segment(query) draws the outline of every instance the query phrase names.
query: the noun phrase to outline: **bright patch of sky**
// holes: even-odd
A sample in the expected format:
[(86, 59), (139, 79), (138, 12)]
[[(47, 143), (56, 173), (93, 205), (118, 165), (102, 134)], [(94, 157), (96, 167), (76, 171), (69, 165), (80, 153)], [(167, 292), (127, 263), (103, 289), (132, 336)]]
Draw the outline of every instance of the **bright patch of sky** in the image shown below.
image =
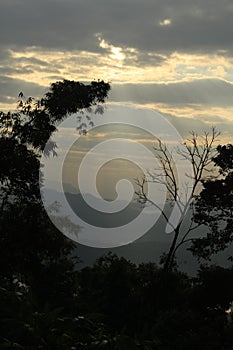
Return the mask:
[(167, 19), (169, 18), (165, 19), (159, 22), (160, 27), (161, 26), (166, 26), (164, 27), (169, 26), (170, 26), (172, 22), (171, 19)]

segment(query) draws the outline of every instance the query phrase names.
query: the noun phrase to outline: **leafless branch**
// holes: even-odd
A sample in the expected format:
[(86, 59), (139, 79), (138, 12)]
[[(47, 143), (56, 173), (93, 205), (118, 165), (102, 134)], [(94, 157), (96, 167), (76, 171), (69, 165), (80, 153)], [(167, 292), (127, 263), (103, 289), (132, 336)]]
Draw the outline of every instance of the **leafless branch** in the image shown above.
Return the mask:
[[(214, 176), (211, 172), (213, 171), (213, 167), (211, 168), (213, 158), (216, 154), (216, 150), (213, 145), (217, 140), (217, 138), (220, 134), (213, 126), (209, 133), (205, 132), (203, 136), (199, 136), (194, 132), (190, 132), (190, 137), (184, 144), (185, 147), (177, 147), (176, 152), (182, 157), (180, 158), (190, 162), (192, 169), (192, 174), (187, 174), (187, 177), (194, 179), (193, 180), (191, 189), (188, 186), (188, 180), (186, 188), (184, 186), (182, 194), (182, 199), (185, 194), (185, 201), (182, 202), (176, 170), (175, 163), (173, 155), (165, 144), (163, 144), (161, 140), (157, 140), (158, 144), (154, 149), (161, 166), (160, 169), (148, 170), (148, 177), (144, 177), (141, 181), (137, 179), (136, 183), (139, 187), (139, 191), (135, 193), (138, 194), (139, 202), (144, 204), (148, 203), (160, 210), (166, 222), (172, 226), (174, 233), (172, 244), (168, 255), (168, 259), (173, 259), (178, 248), (183, 244), (192, 240), (192, 238), (189, 238), (189, 234), (201, 225), (194, 225), (194, 212), (190, 220), (190, 223), (179, 243), (178, 241), (182, 233), (181, 227), (190, 204), (193, 204), (192, 208), (194, 208), (194, 201), (198, 190), (198, 186), (203, 180), (208, 178), (207, 174)], [(181, 219), (177, 228), (170, 221), (168, 216), (160, 206), (149, 198), (145, 190), (146, 183), (151, 183), (163, 185), (167, 192), (168, 197), (172, 202), (176, 204), (179, 209), (181, 215)]]

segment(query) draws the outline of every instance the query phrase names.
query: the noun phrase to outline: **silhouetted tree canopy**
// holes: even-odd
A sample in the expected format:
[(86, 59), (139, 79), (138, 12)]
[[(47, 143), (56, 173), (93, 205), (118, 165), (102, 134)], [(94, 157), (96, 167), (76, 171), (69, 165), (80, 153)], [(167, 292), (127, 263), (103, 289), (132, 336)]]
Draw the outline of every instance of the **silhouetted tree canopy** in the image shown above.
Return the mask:
[[(68, 239), (56, 229), (50, 221), (42, 205), (39, 182), (40, 156), (45, 145), (52, 133), (56, 131), (56, 124), (70, 113), (77, 112), (83, 112), (87, 109), (103, 103), (107, 97), (111, 85), (102, 81), (93, 82), (86, 84), (65, 80), (61, 82), (53, 83), (43, 98), (36, 100), (32, 97), (26, 98), (20, 92), (18, 103), (18, 112), (0, 112), (0, 150), (1, 154), (0, 161), (0, 244), (0, 255), (1, 275), (10, 278), (16, 277), (21, 281), (29, 284), (34, 290), (43, 291), (43, 286), (50, 275), (49, 282), (56, 280), (56, 284), (67, 284), (68, 291), (73, 281), (67, 278), (74, 268), (74, 262), (69, 258), (75, 244)], [(49, 292), (47, 288), (44, 297), (52, 301), (54, 295), (58, 296), (53, 300), (58, 300), (59, 291), (54, 289)], [(52, 143), (49, 154), (55, 155), (56, 145)], [(42, 298), (42, 294), (38, 292), (38, 299)], [(65, 273), (60, 273), (63, 268)]]
[[(52, 84), (48, 93), (39, 102), (31, 98), (25, 100), (23, 94), (20, 94), (18, 113), (0, 113), (0, 209), (0, 349), (33, 350), (37, 349), (46, 350), (175, 350), (228, 350), (233, 348), (233, 327), (231, 307), (233, 300), (233, 270), (215, 266), (201, 268), (196, 277), (190, 277), (179, 271), (177, 266), (173, 265), (173, 269), (166, 271), (154, 263), (136, 264), (110, 253), (98, 259), (94, 265), (78, 270), (77, 259), (74, 255), (74, 244), (56, 229), (50, 221), (41, 203), (39, 187), (39, 159), (44, 146), (51, 133), (55, 132), (56, 126), (67, 114), (88, 109), (94, 106), (94, 111), (101, 112), (101, 105), (107, 97), (110, 86), (103, 82), (93, 82), (88, 85), (68, 80)], [(204, 188), (199, 199), (200, 215), (202, 202), (206, 207), (205, 216), (199, 218), (204, 221), (222, 219), (225, 224), (223, 232), (230, 232), (232, 213), (230, 209), (232, 180), (232, 161), (231, 144), (224, 148), (218, 148), (219, 154), (214, 161), (219, 167), (222, 178), (204, 183)], [(51, 144), (50, 154), (55, 153), (56, 145)], [(230, 243), (227, 233), (221, 240), (227, 239)], [(216, 226), (208, 223), (211, 230)], [(200, 252), (205, 251), (200, 246)]]
[(206, 235), (202, 238), (195, 240), (191, 250), (194, 254), (202, 258), (209, 259), (212, 254), (215, 254), (229, 246), (233, 240), (233, 233), (232, 229), (233, 225), (233, 210), (232, 212), (233, 204), (233, 146), (231, 145), (217, 146), (218, 154), (213, 159), (216, 166), (216, 171), (218, 168), (219, 177), (203, 181), (203, 189), (200, 194), (196, 203), (195, 210), (196, 208), (195, 221), (209, 227), (206, 230)]

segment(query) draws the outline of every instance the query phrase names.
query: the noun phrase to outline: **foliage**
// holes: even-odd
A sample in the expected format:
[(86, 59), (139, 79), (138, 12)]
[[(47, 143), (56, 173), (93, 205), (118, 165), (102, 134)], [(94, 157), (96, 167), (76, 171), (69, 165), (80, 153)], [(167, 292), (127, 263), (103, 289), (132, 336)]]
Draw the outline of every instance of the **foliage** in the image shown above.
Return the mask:
[[(76, 82), (67, 80), (52, 84), (47, 94), (41, 100), (36, 100), (30, 97), (26, 100), (22, 93), (19, 94), (18, 111), (5, 113), (0, 111), (0, 148), (1, 152), (0, 163), (0, 267), (1, 282), (8, 287), (3, 287), (2, 292), (19, 307), (18, 316), (24, 318), (24, 312), (27, 312), (27, 302), (33, 309), (35, 304), (39, 310), (48, 304), (47, 313), (62, 305), (62, 312), (67, 312), (71, 309), (75, 294), (74, 290), (76, 283), (75, 260), (70, 257), (75, 245), (56, 229), (50, 221), (43, 207), (40, 194), (39, 177), (40, 163), (39, 159), (42, 151), (48, 139), (56, 129), (56, 124), (62, 120), (69, 112), (84, 112), (86, 108), (90, 108), (104, 102), (110, 88), (109, 84), (99, 81), (86, 85)], [(14, 290), (13, 280), (20, 284), (28, 287), (30, 292), (23, 293), (25, 300), (19, 300), (18, 295)], [(55, 155), (56, 145), (52, 142), (48, 154)], [(66, 98), (72, 95), (72, 111), (70, 103)], [(12, 332), (14, 332), (14, 322), (12, 322)], [(60, 104), (53, 105), (58, 99)], [(26, 331), (22, 324), (22, 332)]]
[[(228, 350), (233, 344), (233, 322), (229, 320), (225, 310), (229, 308), (233, 299), (233, 269), (225, 269), (213, 266), (209, 268), (202, 267), (197, 278), (191, 278), (179, 272), (167, 272), (151, 263), (142, 264), (137, 266), (122, 258), (110, 254), (99, 259), (92, 267), (85, 268), (76, 272), (76, 286), (72, 289), (77, 292), (71, 301), (66, 295), (70, 292), (66, 289), (63, 297), (56, 306), (45, 300), (43, 304), (38, 305), (35, 299), (37, 292), (16, 280), (11, 283), (5, 279), (1, 280), (0, 297), (0, 306), (2, 311), (0, 326), (3, 332), (0, 340), (1, 348), (32, 349), (95, 349), (118, 350), (130, 349), (153, 350), (181, 350), (203, 348), (210, 350)], [(49, 278), (48, 284), (38, 288), (42, 288), (49, 292)]]
[(63, 119), (64, 115), (68, 114), (76, 113), (81, 110), (89, 109), (92, 106), (97, 106), (96, 112), (98, 111), (99, 104), (104, 103), (108, 95), (110, 89), (110, 85), (102, 81), (92, 81), (90, 85), (86, 85), (80, 82), (64, 80), (63, 82), (57, 82), (52, 84), (50, 91), (46, 94), (45, 98), (41, 102), (41, 103), (49, 113), (53, 117), (50, 119), (54, 122)]
[[(233, 324), (230, 311), (226, 313), (233, 301), (233, 268), (229, 269), (202, 266), (197, 277), (191, 278), (178, 271), (178, 266), (166, 271), (151, 263), (136, 265), (111, 253), (97, 260), (93, 266), (79, 270), (71, 254), (75, 245), (53, 227), (41, 204), (38, 175), (40, 154), (48, 138), (56, 129), (56, 124), (67, 114), (94, 106), (100, 111), (98, 104), (104, 102), (110, 87), (102, 82), (93, 82), (89, 85), (73, 82), (65, 81), (52, 84), (50, 91), (39, 102), (32, 99), (25, 100), (21, 93), (18, 113), (0, 113), (0, 144), (1, 148), (0, 168), (1, 202), (0, 231), (0, 311), (0, 349), (43, 350), (76, 350), (102, 349), (111, 350), (180, 350), (203, 348), (207, 350), (227, 350), (233, 347)], [(216, 157), (215, 163), (222, 168), (221, 177), (225, 187), (231, 180), (231, 146), (224, 149), (218, 148), (219, 154), (224, 153), (224, 157)], [(231, 191), (228, 199), (221, 187), (216, 197), (226, 210), (224, 219), (230, 218)], [(51, 144), (50, 153), (54, 154), (56, 145)], [(207, 206), (215, 203), (212, 197)], [(199, 198), (205, 200), (204, 191)], [(215, 195), (212, 190), (207, 196)], [(210, 218), (213, 211), (209, 211)]]
[(217, 147), (218, 154), (213, 159), (213, 160), (219, 172), (219, 176), (202, 182), (203, 188), (196, 202), (196, 208), (195, 221), (208, 227), (206, 234), (204, 237), (195, 240), (191, 250), (194, 254), (201, 258), (210, 259), (210, 256), (228, 247), (233, 242), (233, 234), (232, 230), (233, 224), (233, 214), (232, 210), (233, 206), (233, 165), (232, 161), (233, 157), (233, 145), (226, 145)]

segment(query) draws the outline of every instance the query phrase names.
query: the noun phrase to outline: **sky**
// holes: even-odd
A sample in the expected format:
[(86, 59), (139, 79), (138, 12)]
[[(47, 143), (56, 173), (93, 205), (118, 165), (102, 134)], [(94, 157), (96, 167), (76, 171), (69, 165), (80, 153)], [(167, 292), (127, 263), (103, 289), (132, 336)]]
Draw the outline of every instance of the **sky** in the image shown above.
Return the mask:
[(27, 96), (42, 97), (52, 82), (64, 79), (70, 79), (85, 82), (100, 79), (111, 83), (112, 88), (108, 101), (109, 105), (129, 105), (150, 108), (161, 113), (175, 126), (182, 136), (186, 137), (191, 130), (201, 133), (214, 125), (221, 131), (220, 143), (231, 143), (233, 133), (233, 20), (233, 4), (231, 0), (195, 0), (121, 0), (117, 1), (107, 0), (39, 0), (0, 0), (0, 110), (7, 111), (15, 108), (18, 95), (21, 91)]
[(203, 128), (203, 122), (206, 126), (217, 125), (222, 132), (225, 142), (230, 142), (232, 134), (233, 108), (233, 41), (232, 37), (233, 27), (233, 4), (231, 0), (199, 0), (195, 1), (185, 0), (121, 0), (117, 1), (107, 0), (39, 0), (1, 0), (0, 9), (0, 110), (14, 109), (18, 94), (22, 90), (26, 95), (41, 96), (52, 82), (63, 79), (69, 79), (88, 82), (94, 79), (103, 79), (111, 83), (112, 87), (109, 102), (129, 102), (152, 108), (172, 117), (176, 123), (176, 118), (184, 118), (182, 125), (190, 123), (190, 127)]
[[(142, 109), (142, 119), (146, 109), (157, 112), (177, 130), (184, 139), (192, 130), (200, 134), (214, 126), (221, 132), (218, 143), (231, 143), (233, 134), (233, 4), (232, 0), (95, 0), (0, 0), (0, 111), (14, 110), (19, 92), (23, 92), (25, 96), (42, 97), (52, 83), (59, 80), (68, 79), (88, 83), (93, 80), (103, 80), (111, 83), (111, 90), (106, 107), (106, 116), (111, 116), (122, 108), (128, 119), (132, 119), (136, 109)], [(151, 148), (151, 141), (144, 132), (132, 130), (128, 127), (124, 129), (103, 127), (92, 131), (76, 145), (72, 146), (64, 166), (64, 181), (74, 187), (77, 180), (76, 171), (72, 170), (75, 163), (79, 163), (88, 150), (109, 138), (121, 137), (139, 141)], [(140, 173), (134, 166), (128, 165), (120, 158), (112, 164), (106, 162), (104, 175), (97, 174), (97, 186), (100, 193), (106, 198), (116, 197), (115, 184), (126, 173), (132, 179)], [(52, 183), (59, 162), (47, 171), (48, 180)], [(74, 133), (75, 128), (68, 126), (60, 137), (64, 140)], [(127, 153), (122, 145), (121, 154)], [(156, 117), (153, 123), (160, 123)]]

